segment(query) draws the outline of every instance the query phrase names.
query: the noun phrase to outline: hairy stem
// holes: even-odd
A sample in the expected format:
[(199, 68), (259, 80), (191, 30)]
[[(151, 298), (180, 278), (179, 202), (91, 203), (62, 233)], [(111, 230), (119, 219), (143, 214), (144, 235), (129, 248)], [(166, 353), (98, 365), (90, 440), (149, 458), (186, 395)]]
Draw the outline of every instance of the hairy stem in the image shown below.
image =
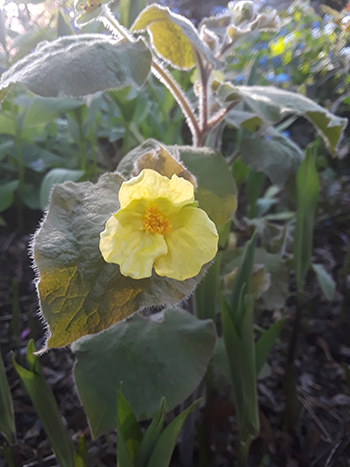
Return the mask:
[(194, 113), (194, 110), (190, 102), (187, 98), (184, 92), (173, 78), (169, 72), (157, 61), (153, 58), (152, 65), (152, 71), (156, 78), (160, 80), (167, 88), (171, 93), (179, 105), (186, 118), (187, 123), (191, 131), (193, 139), (193, 145), (198, 147), (198, 142), (201, 131)]
[[(186, 119), (188, 125), (192, 134), (193, 141), (193, 145), (197, 147), (200, 133), (200, 130), (194, 111), (190, 102), (187, 98), (184, 92), (168, 71), (155, 59), (153, 59), (151, 69), (155, 77), (165, 85), (165, 86), (171, 93), (179, 105)], [(104, 16), (101, 16), (100, 20), (116, 34), (116, 35), (126, 39), (132, 40), (132, 36), (130, 35), (128, 30), (115, 21), (109, 9), (103, 4), (103, 12)]]

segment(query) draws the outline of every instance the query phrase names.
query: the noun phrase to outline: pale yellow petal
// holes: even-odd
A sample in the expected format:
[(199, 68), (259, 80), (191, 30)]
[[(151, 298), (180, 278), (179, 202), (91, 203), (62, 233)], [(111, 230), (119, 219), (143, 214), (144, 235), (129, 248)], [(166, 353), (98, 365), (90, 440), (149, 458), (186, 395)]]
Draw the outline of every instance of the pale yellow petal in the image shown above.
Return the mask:
[(168, 248), (168, 253), (155, 261), (154, 266), (155, 270), (158, 275), (180, 280), (184, 280), (195, 276), (199, 273), (202, 266), (212, 260), (216, 255), (218, 243), (218, 236), (215, 225), (202, 209), (191, 207), (184, 207), (176, 218), (170, 219), (174, 226), (174, 230), (164, 235)]
[(138, 279), (146, 278), (151, 276), (154, 261), (159, 257), (167, 253), (167, 246), (163, 236), (159, 234), (150, 234), (142, 230), (142, 216), (137, 213), (129, 212), (126, 210), (121, 210), (107, 221), (105, 230), (100, 235), (100, 250), (106, 262), (118, 264), (123, 275)]
[(144, 169), (137, 177), (133, 178), (128, 181), (123, 183), (119, 192), (119, 200), (121, 208), (125, 208), (129, 203), (136, 199), (143, 199), (151, 202), (158, 198), (164, 198), (171, 202), (175, 207), (180, 208), (186, 205), (194, 202), (194, 188), (192, 184), (183, 178), (173, 175), (171, 180), (161, 175), (157, 172), (149, 169)]

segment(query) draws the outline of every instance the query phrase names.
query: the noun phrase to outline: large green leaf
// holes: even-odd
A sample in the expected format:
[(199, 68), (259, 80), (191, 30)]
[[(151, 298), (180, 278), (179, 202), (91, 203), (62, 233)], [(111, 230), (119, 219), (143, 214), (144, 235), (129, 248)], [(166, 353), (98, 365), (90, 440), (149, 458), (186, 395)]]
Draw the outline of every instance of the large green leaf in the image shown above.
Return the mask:
[(74, 373), (79, 394), (85, 410), (88, 416), (94, 437), (114, 428), (116, 419), (116, 398), (119, 382), (123, 380), (123, 391), (138, 418), (150, 418), (158, 408), (160, 398), (165, 396), (168, 410), (173, 408), (187, 397), (195, 388), (205, 374), (207, 365), (213, 353), (215, 342), (215, 332), (212, 320), (198, 320), (192, 315), (180, 309), (169, 309), (149, 318), (138, 315), (115, 325), (106, 331), (95, 336), (87, 336), (74, 343), (72, 348), (77, 357)]
[(26, 56), (2, 75), (0, 83), (0, 95), (2, 95), (2, 90), (17, 82), (36, 94), (46, 97), (55, 97), (63, 95), (77, 97), (109, 89), (121, 88), (130, 85), (139, 88), (143, 85), (149, 73), (152, 59), (150, 51), (141, 39), (132, 42), (125, 39), (118, 40), (111, 36), (96, 34), (86, 34), (77, 36), (65, 36), (54, 41), (41, 43), (34, 52)]
[(38, 96), (34, 98), (34, 99), (25, 116), (24, 125), (26, 128), (38, 125), (40, 123), (48, 123), (64, 113), (79, 108), (85, 104), (84, 100), (79, 100), (65, 97), (51, 98), (46, 98)]
[(164, 146), (154, 140), (150, 139), (126, 155), (116, 169), (126, 178), (137, 175), (143, 168), (151, 168), (168, 177), (174, 173), (187, 179), (195, 184), (195, 197), (201, 209), (205, 210), (216, 225), (221, 225), (230, 220), (236, 209), (237, 201), (235, 182), (224, 158), (221, 154), (210, 148), (195, 148), (188, 146)]
[(195, 66), (196, 62), (195, 52), (197, 51), (204, 56), (206, 60), (217, 68), (221, 68), (224, 64), (216, 59), (207, 45), (203, 42), (193, 24), (183, 16), (172, 13), (169, 9), (153, 4), (141, 12), (131, 28), (132, 31), (142, 31), (147, 29), (150, 34), (152, 43), (158, 54), (165, 60), (175, 67), (182, 69), (189, 69)]
[(242, 160), (244, 164), (249, 166), (256, 172), (265, 172), (273, 183), (283, 187), (289, 176), (297, 171), (304, 157), (304, 153), (291, 139), (287, 138), (272, 127), (266, 131), (266, 136), (261, 136), (249, 139), (243, 139), (240, 147)]
[(47, 173), (43, 179), (40, 188), (40, 207), (44, 211), (48, 203), (50, 197), (50, 193), (54, 185), (68, 181), (78, 181), (85, 173), (81, 170), (76, 170), (61, 168), (54, 168)]
[(311, 121), (324, 140), (329, 150), (333, 156), (336, 154), (337, 146), (348, 120), (334, 115), (327, 110), (306, 97), (301, 95), (270, 86), (234, 86), (226, 82), (219, 90), (219, 96), (223, 102), (234, 100), (242, 100), (262, 119), (267, 122), (276, 123), (285, 117), (290, 114), (295, 114), (306, 118)]
[(50, 347), (62, 347), (87, 334), (97, 333), (122, 320), (144, 307), (166, 304), (174, 305), (191, 293), (206, 269), (204, 265), (198, 276), (182, 281), (157, 276), (155, 272), (151, 278), (137, 280), (121, 275), (118, 265), (105, 262), (99, 250), (100, 233), (104, 230), (106, 222), (113, 212), (119, 210), (118, 193), (123, 180), (118, 174), (104, 174), (95, 185), (89, 182), (79, 183), (68, 182), (54, 187), (47, 215), (34, 239), (33, 248), (34, 259), (40, 275), (37, 285), (40, 299), (42, 313), (47, 322), (51, 334), (46, 345)]

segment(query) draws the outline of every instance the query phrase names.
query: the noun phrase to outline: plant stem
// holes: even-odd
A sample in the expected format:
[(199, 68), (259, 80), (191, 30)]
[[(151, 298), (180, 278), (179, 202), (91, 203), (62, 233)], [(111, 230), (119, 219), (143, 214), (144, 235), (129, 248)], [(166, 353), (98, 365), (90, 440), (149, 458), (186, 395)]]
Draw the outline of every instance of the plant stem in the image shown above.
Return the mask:
[(293, 432), (299, 417), (299, 413), (300, 405), (297, 396), (297, 392), (295, 376), (294, 362), (295, 358), (297, 341), (301, 326), (302, 312), (302, 302), (303, 294), (299, 290), (297, 293), (297, 300), (295, 317), (289, 343), (287, 358), (286, 369), (284, 380), (284, 391), (286, 399), (286, 406), (284, 420), (284, 425), (288, 432)]
[(87, 155), (86, 152), (86, 144), (85, 139), (82, 122), (81, 113), (79, 108), (76, 113), (77, 117), (78, 126), (79, 132), (79, 138), (80, 158), (80, 165), (81, 169), (85, 174), (86, 170)]
[(15, 140), (15, 144), (17, 151), (17, 164), (19, 181), (18, 190), (19, 199), (18, 202), (18, 220), (19, 228), (22, 228), (23, 224), (23, 202), (24, 180), (24, 169), (22, 153), (21, 138), (21, 133), (20, 120), (18, 121), (17, 117), (18, 115), (16, 106), (12, 99), (12, 111), (14, 130)]
[[(200, 133), (200, 129), (191, 104), (184, 92), (168, 71), (154, 58), (151, 65), (151, 69), (155, 77), (165, 85), (178, 103), (185, 116), (188, 125), (192, 134), (193, 141), (193, 145), (197, 147)], [(113, 18), (111, 13), (107, 7), (103, 4), (103, 11), (104, 15), (101, 19), (107, 27), (109, 27), (118, 35), (122, 38), (132, 40), (132, 37), (127, 29), (123, 27)]]
[(249, 450), (251, 442), (251, 440), (250, 439), (245, 441), (242, 441), (239, 437), (239, 440), (237, 444), (237, 456), (236, 454), (237, 467), (246, 467), (248, 458)]
[(179, 105), (181, 109), (185, 116), (188, 125), (191, 131), (193, 140), (193, 146), (198, 146), (201, 131), (194, 113), (194, 111), (190, 102), (187, 98), (184, 92), (177, 83), (169, 72), (157, 61), (153, 59), (151, 67), (152, 67), (152, 71), (156, 78), (164, 84), (171, 93)]

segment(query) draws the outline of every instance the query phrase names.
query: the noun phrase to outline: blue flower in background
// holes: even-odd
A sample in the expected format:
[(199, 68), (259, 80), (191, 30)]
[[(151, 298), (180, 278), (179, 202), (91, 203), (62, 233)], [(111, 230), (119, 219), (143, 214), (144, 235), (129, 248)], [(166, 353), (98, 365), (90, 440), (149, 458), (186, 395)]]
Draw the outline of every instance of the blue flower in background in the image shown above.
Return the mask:
[(286, 130), (281, 133), (287, 138), (290, 138), (290, 131)]
[(245, 78), (246, 77), (242, 74), (240, 74), (236, 76), (234, 80), (235, 85), (236, 84), (240, 84), (244, 82)]
[(318, 21), (314, 21), (312, 24), (312, 28), (320, 28), (320, 22)]
[(283, 73), (278, 74), (275, 79), (275, 82), (278, 84), (284, 83), (289, 81), (290, 80), (290, 76), (286, 73), (281, 72)]
[(278, 67), (281, 65), (281, 60), (280, 56), (274, 56), (272, 60), (273, 66), (277, 68)]
[(271, 71), (272, 72), (267, 73), (265, 76), (266, 80), (270, 82), (272, 82), (273, 81), (275, 77), (275, 73)]
[(264, 54), (259, 60), (259, 65), (264, 66), (267, 64), (268, 60), (268, 59), (267, 55)]
[(282, 27), (278, 34), (279, 36), (283, 36), (287, 35), (287, 31), (288, 32), (286, 27)]

